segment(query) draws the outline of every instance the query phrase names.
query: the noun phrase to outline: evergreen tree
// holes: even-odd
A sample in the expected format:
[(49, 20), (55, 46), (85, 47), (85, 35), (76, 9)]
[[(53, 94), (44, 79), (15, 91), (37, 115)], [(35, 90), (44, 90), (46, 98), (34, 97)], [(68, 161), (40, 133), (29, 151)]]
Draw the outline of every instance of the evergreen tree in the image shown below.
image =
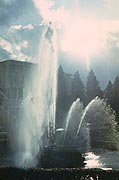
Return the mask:
[(84, 85), (81, 79), (78, 71), (76, 71), (76, 73), (74, 75), (72, 82), (72, 89), (73, 99), (76, 100), (77, 98), (81, 98), (79, 99), (84, 102), (84, 100), (85, 94), (84, 96), (85, 92), (84, 89)]
[(87, 79), (86, 90), (86, 104), (88, 104), (91, 100), (97, 96), (102, 97), (103, 97), (103, 92), (99, 86), (99, 82), (98, 82), (94, 73), (93, 70), (91, 70), (88, 75)]
[(66, 110), (66, 105), (67, 99), (66, 88), (65, 75), (62, 67), (61, 64), (58, 70), (58, 74), (57, 85), (57, 101), (56, 116), (56, 128), (63, 127), (63, 122), (65, 118)]
[(111, 81), (109, 81), (107, 86), (105, 90), (104, 91), (104, 98), (106, 98), (111, 106), (112, 106), (113, 90), (113, 85)]
[(66, 85), (64, 72), (62, 67), (61, 64), (58, 70), (58, 84), (57, 89), (58, 87), (58, 93), (57, 98), (58, 96), (58, 101), (61, 105), (63, 103), (66, 97)]
[(112, 104), (114, 109), (119, 115), (119, 79), (118, 75), (115, 79), (113, 86), (113, 94), (112, 97), (113, 95)]

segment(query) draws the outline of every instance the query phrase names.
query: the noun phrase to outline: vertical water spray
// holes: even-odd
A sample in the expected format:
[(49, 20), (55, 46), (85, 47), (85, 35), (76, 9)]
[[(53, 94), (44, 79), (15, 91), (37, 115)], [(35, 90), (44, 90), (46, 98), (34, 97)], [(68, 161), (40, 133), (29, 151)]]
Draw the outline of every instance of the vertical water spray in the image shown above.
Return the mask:
[(84, 120), (85, 116), (87, 112), (90, 107), (90, 106), (94, 100), (93, 100), (88, 104), (89, 105), (85, 107), (87, 108), (85, 108), (82, 116), (78, 127), (78, 130), (77, 130), (75, 139), (74, 144), (75, 146), (78, 136), (78, 135), (81, 129), (82, 124)]
[(19, 127), (18, 138), (16, 140), (18, 143), (17, 161), (16, 162), (17, 165), (29, 167), (36, 166), (38, 162), (37, 157), (40, 152), (40, 150), (44, 145), (48, 145), (48, 138), (49, 134), (48, 130), (49, 124), (51, 124), (54, 130), (55, 128), (55, 118), (56, 106), (56, 102), (57, 88), (56, 90), (57, 84), (57, 54), (56, 33), (55, 28), (52, 22), (50, 20), (49, 24), (44, 26), (44, 30), (41, 38), (39, 56), (36, 67), (32, 73), (31, 80), (30, 78), (31, 84), (30, 82), (31, 86), (29, 90), (27, 83), (25, 84), (24, 91), (26, 95), (26, 97), (23, 102), (22, 109), (22, 113), (21, 118), (19, 122)]
[[(72, 145), (72, 141), (73, 139), (74, 141), (74, 138), (76, 134), (77, 128), (79, 124), (82, 114), (83, 110), (83, 105), (80, 101), (80, 99), (78, 99), (74, 102), (73, 103), (68, 113), (66, 120), (66, 125), (64, 137), (63, 141), (63, 145), (64, 145), (67, 138), (67, 142), (69, 138), (69, 142), (70, 140)], [(71, 141), (71, 137), (72, 139)]]

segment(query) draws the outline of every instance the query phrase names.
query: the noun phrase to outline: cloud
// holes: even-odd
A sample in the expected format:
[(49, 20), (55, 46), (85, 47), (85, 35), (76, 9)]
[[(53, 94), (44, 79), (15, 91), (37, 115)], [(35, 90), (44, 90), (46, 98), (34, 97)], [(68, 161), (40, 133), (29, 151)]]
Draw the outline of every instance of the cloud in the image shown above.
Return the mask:
[(21, 30), (22, 29), (22, 25), (14, 25), (13, 27), (13, 25), (8, 29), (11, 30)]
[(0, 60), (4, 60), (7, 59), (12, 58), (20, 60), (29, 61), (29, 60), (34, 61), (34, 59), (36, 59), (37, 54), (39, 50), (38, 45), (39, 47), (39, 42), (41, 37), (42, 27), (39, 23), (39, 25), (25, 24), (27, 25), (18, 24), (17, 25), (13, 25), (8, 28), (7, 29), (4, 25), (4, 32), (3, 34), (0, 30)]
[(0, 38), (0, 47), (9, 52), (12, 51), (12, 47), (10, 43), (2, 38)]
[(32, 24), (29, 24), (25, 26), (24, 25), (23, 29), (27, 29), (31, 30), (35, 27), (32, 26)]
[(21, 25), (12, 25), (9, 29), (9, 31), (24, 30), (25, 29), (29, 30), (33, 30), (34, 28), (35, 27), (31, 24), (26, 25), (24, 26), (20, 24)]
[(4, 52), (6, 52), (7, 56), (9, 53), (9, 58), (12, 58), (17, 60), (26, 61), (31, 60), (29, 59), (31, 58), (26, 55), (22, 53), (22, 48), (26, 48), (28, 47), (28, 43), (27, 41), (23, 41), (18, 43), (19, 42), (15, 43), (11, 43), (8, 41), (2, 38), (0, 38), (0, 49)]

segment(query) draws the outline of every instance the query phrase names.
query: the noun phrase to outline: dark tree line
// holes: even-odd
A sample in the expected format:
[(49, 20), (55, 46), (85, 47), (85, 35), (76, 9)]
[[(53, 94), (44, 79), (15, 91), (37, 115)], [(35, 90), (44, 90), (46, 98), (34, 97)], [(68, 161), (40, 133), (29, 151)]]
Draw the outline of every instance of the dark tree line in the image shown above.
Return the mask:
[[(98, 82), (94, 73), (93, 70), (90, 71), (88, 75), (86, 84), (85, 86), (80, 76), (79, 71), (76, 71), (73, 75), (69, 77), (70, 80), (69, 85), (70, 83), (70, 88), (67, 84), (67, 77), (65, 76), (69, 76), (63, 70), (62, 66), (60, 66), (58, 72), (58, 96), (57, 100), (59, 105), (66, 109), (69, 108), (70, 104), (74, 101), (78, 98), (86, 105), (94, 98), (97, 96), (102, 97), (103, 97), (103, 93), (104, 94), (99, 85), (99, 82)], [(67, 102), (65, 101), (68, 100)], [(67, 103), (67, 107), (66, 105)], [(70, 103), (69, 102), (70, 100)]]
[(113, 83), (110, 81), (109, 81), (107, 86), (105, 90), (104, 91), (104, 96), (108, 101), (111, 106), (116, 112), (117, 118), (119, 117), (119, 77), (117, 76), (114, 81), (114, 83)]
[(84, 103), (84, 106), (86, 106), (91, 100), (97, 96), (103, 98), (107, 99), (107, 100), (113, 109), (116, 111), (117, 119), (119, 121), (119, 97), (119, 78), (118, 75), (115, 79), (114, 83), (113, 84), (110, 80), (105, 90), (102, 90), (96, 77), (95, 73), (91, 69), (88, 75), (87, 80), (85, 86), (82, 80), (78, 71), (75, 72), (74, 75), (70, 75), (65, 73), (63, 70), (62, 66), (60, 66), (58, 70), (58, 85), (57, 104), (57, 112), (58, 122), (61, 122), (64, 118), (72, 103), (78, 98)]

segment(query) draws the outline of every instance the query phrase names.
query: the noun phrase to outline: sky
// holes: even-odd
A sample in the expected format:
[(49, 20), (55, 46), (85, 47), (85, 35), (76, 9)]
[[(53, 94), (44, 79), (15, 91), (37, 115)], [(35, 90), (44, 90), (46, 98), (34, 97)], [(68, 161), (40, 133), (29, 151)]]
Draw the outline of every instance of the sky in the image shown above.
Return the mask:
[(39, 47), (40, 39), (42, 32), (42, 23), (47, 22), (52, 19), (55, 25), (58, 32), (59, 52), (59, 61), (63, 64), (65, 71), (74, 72), (78, 67), (81, 72), (82, 76), (86, 76), (87, 71), (93, 68), (97, 76), (100, 81), (102, 86), (110, 79), (113, 81), (116, 75), (119, 75), (119, 9), (119, 0), (62, 0), (5, 0), (0, 0), (0, 60), (10, 59), (10, 58), (18, 60), (27, 61), (33, 61), (37, 56), (39, 51)]

